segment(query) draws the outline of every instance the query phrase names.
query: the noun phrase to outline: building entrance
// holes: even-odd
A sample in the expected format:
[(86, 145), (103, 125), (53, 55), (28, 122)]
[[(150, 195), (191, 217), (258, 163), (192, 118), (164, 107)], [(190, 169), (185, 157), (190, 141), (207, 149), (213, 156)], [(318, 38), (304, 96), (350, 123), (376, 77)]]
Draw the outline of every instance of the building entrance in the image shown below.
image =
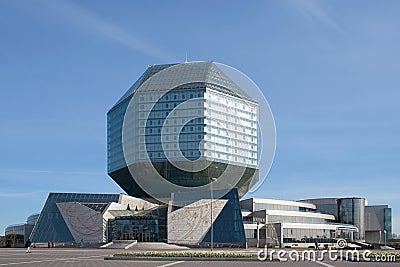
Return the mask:
[(150, 237), (153, 236), (149, 233), (123, 233), (122, 236), (122, 240), (136, 240), (139, 242), (154, 242), (154, 240)]
[(133, 218), (122, 218), (110, 220), (108, 224), (108, 241), (110, 242), (114, 240), (136, 240), (139, 242), (159, 242), (159, 230), (158, 219), (146, 217), (147, 218), (139, 217)]

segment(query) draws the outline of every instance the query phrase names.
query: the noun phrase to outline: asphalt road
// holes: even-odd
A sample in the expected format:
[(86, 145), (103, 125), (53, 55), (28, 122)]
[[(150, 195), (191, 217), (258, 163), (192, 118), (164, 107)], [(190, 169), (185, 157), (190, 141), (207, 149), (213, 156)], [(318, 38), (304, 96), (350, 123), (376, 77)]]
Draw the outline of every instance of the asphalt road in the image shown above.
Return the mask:
[(357, 263), (341, 261), (328, 261), (316, 262), (304, 261), (294, 262), (289, 260), (288, 262), (236, 262), (206, 261), (179, 261), (175, 260), (155, 261), (147, 261), (143, 260), (133, 261), (116, 261), (104, 260), (104, 258), (122, 250), (81, 249), (56, 249), (32, 249), (32, 253), (27, 254), (24, 249), (0, 249), (0, 266), (27, 266), (38, 267), (47, 266), (51, 267), (56, 266), (94, 266), (98, 267), (107, 266), (123, 266), (164, 267), (172, 266), (181, 267), (194, 267), (198, 266), (202, 267), (211, 266), (231, 267), (242, 266), (250, 267), (257, 266), (305, 266), (318, 267), (322, 266), (327, 267), (357, 266), (366, 266), (370, 267), (377, 266), (393, 266), (400, 267), (400, 262), (394, 263)]

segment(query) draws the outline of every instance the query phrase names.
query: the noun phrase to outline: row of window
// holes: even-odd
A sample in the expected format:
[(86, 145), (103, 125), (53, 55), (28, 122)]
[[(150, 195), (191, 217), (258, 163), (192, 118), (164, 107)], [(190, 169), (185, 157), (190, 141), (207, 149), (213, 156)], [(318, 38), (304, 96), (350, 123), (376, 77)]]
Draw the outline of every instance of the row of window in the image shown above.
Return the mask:
[[(172, 102), (168, 102), (166, 103), (157, 103), (154, 105), (153, 106), (141, 104), (139, 107), (140, 108), (135, 110), (140, 111), (149, 111), (151, 112), (158, 111), (170, 111), (177, 107), (180, 104), (184, 102), (176, 102), (170, 103)], [(197, 104), (194, 103), (194, 101), (187, 104), (187, 106), (180, 108), (180, 110), (184, 110), (192, 107), (192, 108), (197, 106), (198, 107), (202, 107), (203, 105), (203, 101), (199, 100), (200, 101), (196, 101)], [(150, 107), (151, 109), (152, 107), (151, 111), (150, 111)]]
[[(182, 100), (194, 98), (200, 98), (204, 96), (204, 90), (200, 91), (176, 91), (178, 92), (170, 91), (168, 92), (158, 99), (159, 102), (164, 101), (177, 100), (182, 99)], [(156, 94), (147, 93), (146, 96), (139, 96), (139, 102), (143, 102), (147, 101), (152, 102), (155, 100)]]
[[(199, 133), (203, 133), (204, 126), (183, 126), (180, 133), (188, 133), (186, 132), (194, 133), (192, 132)], [(145, 130), (145, 134), (150, 134), (161, 133), (162, 127), (159, 127), (156, 126), (152, 127), (147, 127)], [(171, 128), (171, 132), (176, 133), (177, 133), (178, 129), (177, 127), (164, 127), (164, 131), (165, 133), (169, 133)], [(173, 132), (172, 130), (173, 128)]]
[[(186, 118), (182, 118), (178, 119), (179, 118), (176, 118), (172, 119), (167, 119), (169, 120), (161, 119), (155, 119), (141, 120), (139, 121), (139, 125), (143, 126), (145, 123), (146, 121), (146, 126), (159, 125), (160, 125), (164, 124), (164, 120), (166, 125), (171, 124), (176, 125), (180, 122), (181, 123), (186, 123), (184, 122), (188, 120)], [(199, 124), (204, 124), (204, 118), (200, 117), (192, 119), (188, 122), (184, 125)]]
[[(203, 116), (203, 111), (202, 109), (198, 109), (197, 111), (194, 109), (189, 109), (185, 110), (182, 110), (176, 111), (175, 115), (181, 114), (179, 112), (186, 113), (181, 115), (184, 115), (180, 117), (188, 117)], [(170, 112), (168, 111), (153, 111), (155, 112), (150, 112), (148, 115), (148, 119), (164, 119), (168, 116)], [(145, 112), (139, 112), (140, 119), (141, 118), (145, 118)]]
[(207, 101), (206, 99), (205, 103), (206, 103), (205, 107), (214, 111), (229, 113), (241, 117), (248, 115), (253, 119), (257, 116), (256, 115), (257, 110), (254, 108), (244, 105), (240, 108), (236, 108), (230, 105), (225, 104), (221, 102), (215, 101)]

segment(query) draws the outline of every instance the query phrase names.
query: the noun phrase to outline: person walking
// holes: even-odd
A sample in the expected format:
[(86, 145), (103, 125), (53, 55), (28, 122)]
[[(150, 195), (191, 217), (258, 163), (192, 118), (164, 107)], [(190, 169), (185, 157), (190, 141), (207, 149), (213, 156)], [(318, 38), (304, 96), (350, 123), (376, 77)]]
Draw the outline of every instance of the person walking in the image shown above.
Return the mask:
[(319, 251), (320, 249), (319, 250), (319, 245), (317, 241), (315, 243), (315, 250)]
[(26, 253), (31, 253), (31, 247), (32, 243), (29, 238), (26, 242), (25, 247), (27, 248)]

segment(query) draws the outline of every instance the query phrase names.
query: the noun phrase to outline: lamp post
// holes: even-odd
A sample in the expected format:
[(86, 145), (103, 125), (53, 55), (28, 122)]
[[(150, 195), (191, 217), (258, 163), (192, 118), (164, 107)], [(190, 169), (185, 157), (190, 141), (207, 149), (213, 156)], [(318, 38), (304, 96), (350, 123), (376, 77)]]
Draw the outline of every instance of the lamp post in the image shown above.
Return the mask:
[(259, 236), (259, 232), (260, 234), (259, 227), (259, 223), (257, 220), (257, 248), (259, 248), (259, 239), (260, 241)]
[(384, 239), (385, 243), (384, 243), (386, 247), (387, 241), (387, 230), (384, 230)]
[[(207, 169), (207, 174), (209, 179), (210, 185), (210, 194), (211, 198), (210, 209), (210, 216), (211, 222), (210, 220), (211, 225), (210, 244), (211, 251), (213, 251), (214, 241), (213, 216), (213, 182), (217, 180), (217, 178), (213, 178), (210, 173), (211, 164)], [(218, 169), (218, 166), (215, 166), (215, 169)]]
[(210, 185), (211, 193), (210, 191), (211, 197), (211, 201), (210, 205), (211, 213), (210, 211), (211, 219), (211, 238), (210, 236), (211, 241), (211, 245), (210, 246), (212, 252), (213, 250), (214, 242), (214, 238), (213, 221), (213, 182), (218, 179), (210, 177), (209, 176), (210, 180)]

